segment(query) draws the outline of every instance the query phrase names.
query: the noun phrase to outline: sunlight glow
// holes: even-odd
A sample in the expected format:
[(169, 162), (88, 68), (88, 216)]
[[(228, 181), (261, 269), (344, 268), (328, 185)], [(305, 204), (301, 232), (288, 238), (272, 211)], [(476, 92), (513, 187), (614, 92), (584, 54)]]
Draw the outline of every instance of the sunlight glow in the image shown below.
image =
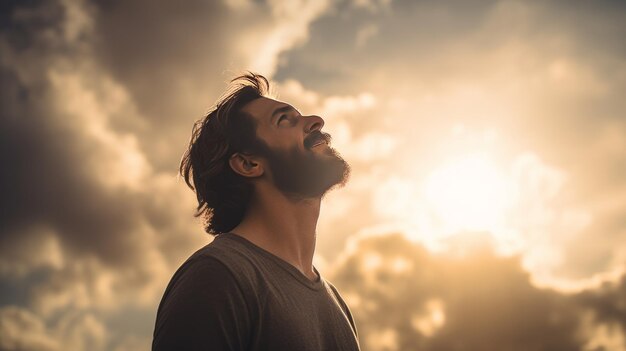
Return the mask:
[(435, 216), (448, 233), (466, 230), (471, 231), (494, 230), (503, 219), (504, 213), (511, 194), (510, 188), (502, 172), (484, 155), (470, 155), (447, 164), (436, 170), (429, 176), (424, 185), (424, 193), (427, 201)]

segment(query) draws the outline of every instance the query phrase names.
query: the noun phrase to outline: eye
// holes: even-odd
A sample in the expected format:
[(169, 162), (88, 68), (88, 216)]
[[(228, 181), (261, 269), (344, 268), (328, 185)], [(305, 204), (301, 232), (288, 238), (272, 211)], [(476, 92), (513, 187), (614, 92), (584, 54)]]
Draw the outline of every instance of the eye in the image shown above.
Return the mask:
[(277, 124), (280, 124), (283, 120), (287, 120), (287, 115), (283, 114), (284, 115), (280, 115), (277, 121)]

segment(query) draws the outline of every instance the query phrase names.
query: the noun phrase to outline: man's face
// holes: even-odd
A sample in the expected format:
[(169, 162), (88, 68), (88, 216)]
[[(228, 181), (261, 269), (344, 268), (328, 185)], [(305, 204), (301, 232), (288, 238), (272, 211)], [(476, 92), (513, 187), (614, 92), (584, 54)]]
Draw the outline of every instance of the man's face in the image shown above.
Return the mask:
[(268, 146), (259, 152), (268, 162), (271, 177), (276, 187), (285, 194), (303, 198), (319, 197), (336, 185), (343, 185), (347, 180), (349, 173), (349, 166), (330, 146), (330, 135), (321, 132), (324, 122), (320, 116), (303, 116), (294, 108), (288, 104), (267, 98), (261, 97), (245, 105), (242, 110), (252, 116), (257, 122), (257, 138)]

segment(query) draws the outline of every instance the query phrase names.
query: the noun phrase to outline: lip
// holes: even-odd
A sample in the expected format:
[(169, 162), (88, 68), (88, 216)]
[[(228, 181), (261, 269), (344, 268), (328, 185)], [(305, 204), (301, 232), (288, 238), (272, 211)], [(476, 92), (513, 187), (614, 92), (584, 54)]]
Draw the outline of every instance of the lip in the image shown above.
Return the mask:
[(322, 139), (319, 140), (314, 143), (316, 144), (311, 145), (311, 149), (315, 148), (321, 145), (327, 145), (326, 140)]
[(320, 132), (321, 131), (313, 131), (306, 139), (305, 137), (304, 146), (308, 149), (312, 149), (323, 144), (330, 145), (331, 138), (329, 134)]
[(314, 148), (320, 145), (327, 144), (325, 140), (322, 139), (322, 140), (317, 141), (316, 143), (311, 146), (311, 148)]

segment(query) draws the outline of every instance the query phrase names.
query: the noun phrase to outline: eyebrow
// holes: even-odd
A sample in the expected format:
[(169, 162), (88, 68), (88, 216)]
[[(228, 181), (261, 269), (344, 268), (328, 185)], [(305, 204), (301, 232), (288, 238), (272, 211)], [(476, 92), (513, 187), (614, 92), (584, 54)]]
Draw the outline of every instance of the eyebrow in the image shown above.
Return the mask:
[(276, 109), (272, 112), (271, 118), (271, 122), (273, 123), (276, 117), (282, 113), (288, 112), (296, 109), (292, 106), (290, 105), (286, 105)]

